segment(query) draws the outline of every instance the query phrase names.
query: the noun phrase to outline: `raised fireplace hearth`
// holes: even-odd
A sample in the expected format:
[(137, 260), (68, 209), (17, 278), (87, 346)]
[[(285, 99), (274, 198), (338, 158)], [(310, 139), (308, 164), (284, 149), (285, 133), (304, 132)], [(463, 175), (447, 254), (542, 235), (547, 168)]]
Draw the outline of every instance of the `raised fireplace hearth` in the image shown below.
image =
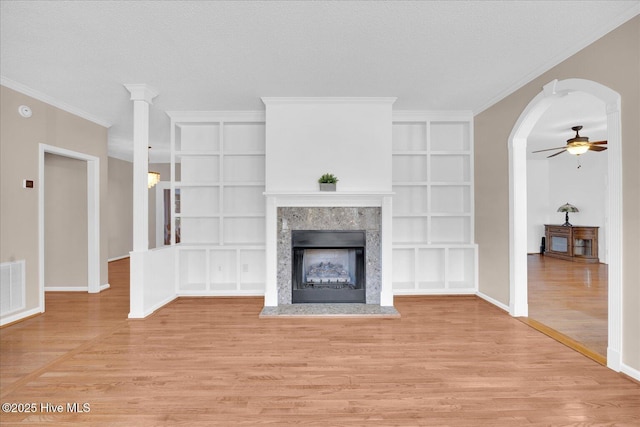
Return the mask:
[(291, 242), (292, 258), (292, 303), (366, 303), (365, 249), (366, 243), (365, 231), (323, 230), (293, 230)]

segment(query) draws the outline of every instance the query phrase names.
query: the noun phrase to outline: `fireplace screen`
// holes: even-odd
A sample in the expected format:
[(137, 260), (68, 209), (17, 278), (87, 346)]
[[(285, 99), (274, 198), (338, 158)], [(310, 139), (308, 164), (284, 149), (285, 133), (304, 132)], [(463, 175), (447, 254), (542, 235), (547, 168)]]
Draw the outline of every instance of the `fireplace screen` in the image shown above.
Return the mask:
[(312, 302), (316, 303), (365, 302), (365, 287), (364, 262), (365, 240), (364, 231), (292, 231), (292, 242), (293, 259), (292, 268), (292, 303)]

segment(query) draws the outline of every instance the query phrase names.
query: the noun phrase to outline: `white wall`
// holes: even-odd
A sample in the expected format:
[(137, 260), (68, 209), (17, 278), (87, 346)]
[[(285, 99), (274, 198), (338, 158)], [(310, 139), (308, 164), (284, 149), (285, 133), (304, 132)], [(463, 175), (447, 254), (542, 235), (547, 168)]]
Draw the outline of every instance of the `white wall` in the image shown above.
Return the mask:
[(286, 191), (305, 192), (318, 190), (318, 178), (325, 173), (332, 173), (339, 178), (338, 191), (391, 191), (391, 175), (392, 103), (396, 98), (263, 98), (267, 111), (266, 140), (266, 192)]
[(578, 158), (567, 153), (562, 154), (549, 160), (529, 160), (527, 164), (528, 194), (528, 253), (539, 252), (540, 237), (544, 234), (544, 224), (564, 224), (564, 213), (556, 212), (558, 207), (568, 202), (578, 208), (580, 212), (569, 214), (571, 225), (599, 226), (599, 254), (600, 262), (607, 263), (606, 250), (606, 229), (607, 207), (606, 203), (607, 179), (607, 151), (602, 152), (588, 152)]
[(550, 162), (545, 159), (540, 160), (529, 160), (527, 163), (527, 205), (528, 209), (527, 216), (528, 235), (527, 244), (527, 253), (539, 253), (541, 238), (545, 235), (544, 224), (552, 223), (550, 214), (556, 210), (557, 206), (553, 209), (550, 203), (549, 193), (550, 189), (549, 181), (549, 166)]

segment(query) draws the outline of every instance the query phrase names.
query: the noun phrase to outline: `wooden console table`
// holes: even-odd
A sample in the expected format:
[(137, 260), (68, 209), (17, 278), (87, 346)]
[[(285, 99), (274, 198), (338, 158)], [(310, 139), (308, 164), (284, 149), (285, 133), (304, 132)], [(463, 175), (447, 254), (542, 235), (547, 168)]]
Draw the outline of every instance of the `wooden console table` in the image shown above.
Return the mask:
[(588, 226), (573, 226), (551, 225), (545, 224), (545, 233), (546, 239), (545, 256), (553, 257), (571, 261), (590, 263), (598, 263), (598, 227)]

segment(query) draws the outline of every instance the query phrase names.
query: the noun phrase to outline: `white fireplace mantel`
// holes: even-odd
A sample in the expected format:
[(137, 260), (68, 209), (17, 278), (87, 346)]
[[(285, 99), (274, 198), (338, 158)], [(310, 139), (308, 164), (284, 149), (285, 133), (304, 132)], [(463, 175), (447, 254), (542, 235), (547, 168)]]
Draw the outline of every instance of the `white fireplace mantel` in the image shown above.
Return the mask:
[(274, 307), (278, 305), (277, 284), (277, 250), (278, 216), (277, 211), (279, 207), (381, 207), (381, 258), (382, 259), (380, 306), (393, 306), (392, 277), (392, 200), (393, 192), (340, 192), (324, 192), (316, 191), (314, 192), (265, 192), (266, 202), (266, 271), (265, 306)]

